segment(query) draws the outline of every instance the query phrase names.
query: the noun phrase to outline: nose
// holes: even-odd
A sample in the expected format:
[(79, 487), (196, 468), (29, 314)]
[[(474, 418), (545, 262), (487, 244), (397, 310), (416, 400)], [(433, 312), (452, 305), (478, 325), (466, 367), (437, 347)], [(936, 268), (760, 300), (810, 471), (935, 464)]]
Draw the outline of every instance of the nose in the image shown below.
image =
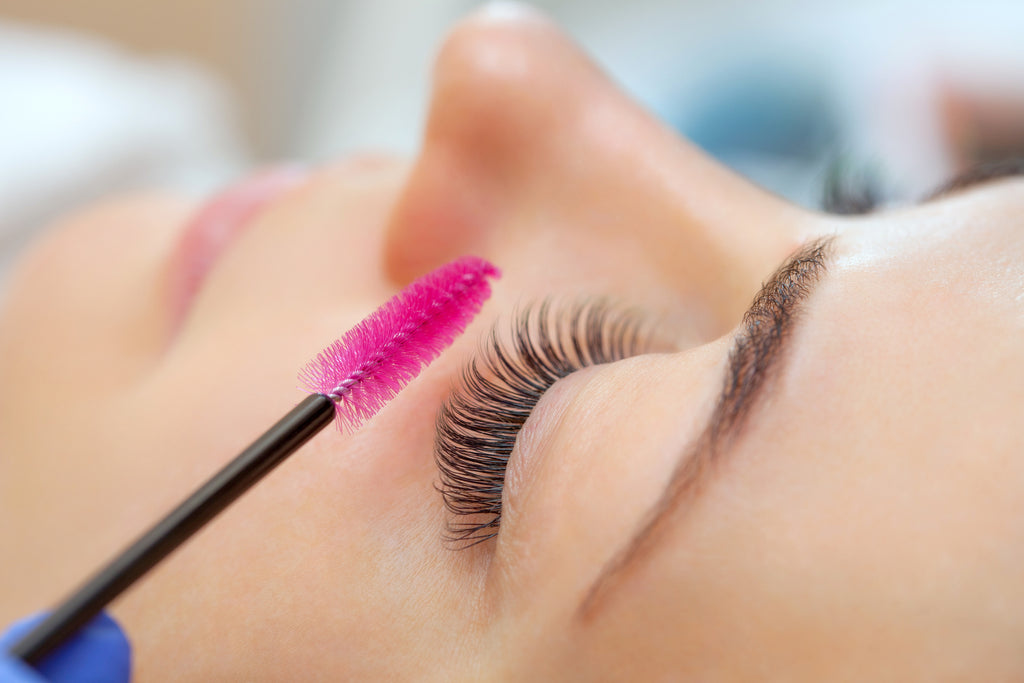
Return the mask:
[(560, 252), (568, 270), (585, 260), (611, 284), (629, 287), (632, 278), (657, 279), (685, 298), (699, 298), (721, 326), (730, 327), (774, 266), (815, 229), (816, 217), (760, 190), (708, 158), (634, 103), (550, 22), (532, 13), (475, 14), (455, 27), (442, 46), (434, 68), (432, 98), (422, 148), (391, 217), (384, 244), (384, 269), (394, 281), (402, 283), (462, 253), (476, 253), (502, 261), (501, 254), (528, 249), (531, 244)]

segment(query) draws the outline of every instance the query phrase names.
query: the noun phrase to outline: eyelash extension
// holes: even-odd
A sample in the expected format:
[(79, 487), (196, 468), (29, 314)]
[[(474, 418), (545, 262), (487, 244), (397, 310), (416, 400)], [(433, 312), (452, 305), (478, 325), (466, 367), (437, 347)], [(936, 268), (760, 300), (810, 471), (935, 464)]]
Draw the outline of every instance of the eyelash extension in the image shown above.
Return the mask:
[(500, 523), (506, 466), (520, 430), (544, 392), (559, 379), (586, 367), (616, 361), (646, 352), (650, 335), (646, 319), (636, 311), (614, 308), (605, 300), (577, 303), (566, 308), (552, 306), (549, 300), (524, 310), (513, 319), (508, 340), (502, 338), (496, 325), (486, 339), (480, 353), (463, 370), (459, 387), (443, 405), (438, 415), (434, 453), (441, 479), (438, 487), (448, 511), (456, 518), (448, 524), (447, 539), (456, 548), (466, 548), (496, 536)]

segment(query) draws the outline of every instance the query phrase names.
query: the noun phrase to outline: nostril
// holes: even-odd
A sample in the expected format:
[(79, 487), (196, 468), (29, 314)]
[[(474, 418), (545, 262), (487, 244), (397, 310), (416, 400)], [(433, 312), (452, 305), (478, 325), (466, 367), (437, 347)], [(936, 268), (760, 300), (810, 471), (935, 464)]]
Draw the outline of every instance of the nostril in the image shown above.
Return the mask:
[(462, 162), (456, 157), (428, 145), (421, 154), (391, 214), (385, 236), (383, 256), (385, 272), (393, 282), (403, 284), (444, 262), (465, 254), (487, 255), (488, 245), (487, 234), (495, 213), (492, 184), (487, 175)]

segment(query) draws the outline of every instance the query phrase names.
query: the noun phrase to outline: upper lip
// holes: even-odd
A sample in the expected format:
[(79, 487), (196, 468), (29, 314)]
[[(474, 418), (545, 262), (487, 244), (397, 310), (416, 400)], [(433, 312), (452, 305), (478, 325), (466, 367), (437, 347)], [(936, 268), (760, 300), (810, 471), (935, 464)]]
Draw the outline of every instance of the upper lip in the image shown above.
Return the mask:
[(280, 166), (257, 172), (217, 193), (200, 206), (183, 230), (171, 259), (170, 290), (173, 329), (178, 329), (186, 317), (207, 275), (232, 242), (253, 222), (253, 218), (284, 192), (300, 183), (307, 175), (303, 168), (293, 166)]

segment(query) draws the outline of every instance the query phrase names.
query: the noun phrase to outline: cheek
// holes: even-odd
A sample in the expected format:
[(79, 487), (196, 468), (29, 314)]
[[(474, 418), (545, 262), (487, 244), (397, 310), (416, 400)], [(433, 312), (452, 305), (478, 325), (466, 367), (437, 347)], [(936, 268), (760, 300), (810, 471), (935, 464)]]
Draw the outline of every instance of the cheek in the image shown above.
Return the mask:
[(0, 387), (18, 393), (20, 406), (32, 406), (71, 386), (89, 392), (99, 392), (135, 377), (161, 352), (168, 313), (163, 291), (164, 263), (174, 238), (191, 209), (185, 202), (163, 197), (145, 197), (99, 205), (61, 224), (27, 255), (15, 271), (8, 288), (0, 326)]
[[(930, 482), (923, 493), (918, 477), (903, 477), (869, 466), (845, 472), (805, 462), (765, 465), (755, 456), (710, 488), (697, 504), (676, 517), (658, 549), (617, 588), (618, 593), (578, 639), (597, 675), (629, 661), (643, 661), (649, 678), (683, 674), (697, 678), (756, 680), (766, 671), (785, 671), (792, 679), (825, 680), (845, 671), (880, 680), (886, 671), (903, 670), (902, 679), (932, 678), (947, 665), (985, 651), (1006, 655), (1007, 606), (1020, 604), (1014, 569), (977, 530), (991, 528), (992, 517), (972, 511), (969, 500), (947, 495), (952, 489)], [(795, 448), (791, 443), (772, 453), (782, 460)], [(977, 631), (964, 632), (963, 624), (973, 624)]]

